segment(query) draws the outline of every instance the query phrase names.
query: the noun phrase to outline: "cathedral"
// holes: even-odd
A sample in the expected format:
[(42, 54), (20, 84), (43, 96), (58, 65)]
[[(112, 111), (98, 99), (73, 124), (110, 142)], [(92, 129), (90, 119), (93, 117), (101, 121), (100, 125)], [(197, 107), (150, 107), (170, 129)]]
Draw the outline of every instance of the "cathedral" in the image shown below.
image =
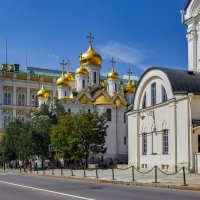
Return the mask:
[[(126, 113), (127, 109), (133, 102), (133, 98), (135, 90), (135, 84), (130, 79), (130, 69), (129, 72), (129, 81), (120, 79), (119, 74), (115, 71), (114, 66), (115, 62), (113, 57), (111, 61), (111, 70), (106, 77), (101, 76), (102, 57), (94, 50), (92, 42), (93, 36), (90, 34), (89, 38), (90, 42), (88, 50), (79, 56), (80, 67), (74, 72), (70, 72), (70, 61), (65, 62), (64, 59), (60, 64), (62, 67), (62, 71), (43, 69), (30, 67), (26, 67), (25, 73), (19, 70), (19, 65), (12, 65), (2, 64), (2, 69), (0, 72), (0, 97), (1, 104), (0, 111), (0, 127), (1, 132), (13, 118), (19, 118), (26, 121), (26, 115), (31, 109), (39, 107), (43, 104), (46, 103), (49, 98), (57, 98), (62, 101), (62, 103), (67, 113), (76, 113), (82, 110), (89, 112), (97, 111), (98, 113), (107, 113), (107, 122), (108, 126), (106, 141), (107, 153), (104, 155), (98, 155), (93, 158), (106, 159), (116, 159), (118, 162), (123, 161), (127, 161), (128, 154)], [(67, 69), (65, 73), (65, 66), (67, 66)]]

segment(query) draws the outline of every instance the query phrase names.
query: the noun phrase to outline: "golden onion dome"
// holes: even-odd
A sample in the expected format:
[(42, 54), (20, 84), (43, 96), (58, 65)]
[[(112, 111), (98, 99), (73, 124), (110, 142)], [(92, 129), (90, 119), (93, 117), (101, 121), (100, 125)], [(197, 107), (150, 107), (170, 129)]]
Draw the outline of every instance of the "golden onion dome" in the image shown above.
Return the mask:
[(69, 72), (68, 71), (65, 75), (65, 76), (68, 80), (70, 82), (75, 82), (75, 78), (74, 74), (73, 74)]
[(134, 93), (136, 89), (135, 84), (134, 86), (130, 80), (129, 80), (127, 84), (124, 88), (124, 93)]
[(117, 79), (118, 81), (119, 77), (118, 73), (114, 71), (114, 69), (112, 69), (112, 71), (107, 75), (107, 79)]
[(45, 89), (43, 85), (42, 85), (41, 89), (37, 92), (37, 97), (39, 98), (43, 98), (48, 99), (49, 98), (49, 94), (47, 90)]
[(70, 86), (69, 81), (65, 76), (63, 72), (61, 77), (57, 79), (56, 84), (56, 86), (61, 86), (66, 87)]
[(80, 59), (80, 65), (84, 66), (87, 65), (93, 65), (101, 67), (102, 61), (102, 60), (101, 56), (94, 51), (91, 45), (90, 45), (88, 50), (84, 53), (82, 55)]
[(105, 87), (106, 87), (106, 84), (104, 80), (100, 80), (100, 86)]
[(89, 74), (89, 72), (84, 68), (83, 68), (82, 64), (76, 71), (76, 74), (80, 74), (88, 76)]

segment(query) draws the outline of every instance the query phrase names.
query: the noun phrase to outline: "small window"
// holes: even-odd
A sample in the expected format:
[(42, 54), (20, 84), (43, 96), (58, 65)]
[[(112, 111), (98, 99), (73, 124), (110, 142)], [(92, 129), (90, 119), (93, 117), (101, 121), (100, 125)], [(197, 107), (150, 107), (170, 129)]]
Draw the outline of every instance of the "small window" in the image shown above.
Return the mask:
[(25, 94), (22, 94), (21, 101), (21, 105), (24, 106), (25, 104)]
[(7, 105), (7, 93), (4, 93), (4, 104)]
[(124, 137), (124, 145), (128, 144), (127, 143), (127, 140), (125, 135)]
[(4, 119), (4, 129), (6, 127), (8, 123), (7, 116), (5, 116)]
[(96, 84), (97, 80), (97, 75), (95, 71), (94, 73), (94, 84)]
[(82, 88), (85, 88), (85, 80), (82, 80)]
[(125, 112), (124, 115), (124, 123), (126, 123), (126, 117), (127, 117)]
[(163, 133), (163, 154), (168, 154), (169, 147), (168, 140), (168, 130), (164, 130)]
[(88, 113), (91, 113), (91, 109), (88, 109)]
[(107, 121), (112, 121), (112, 114), (111, 109), (107, 109), (106, 113), (107, 119)]
[(168, 100), (166, 91), (164, 87), (162, 85), (162, 102), (166, 102)]
[(144, 109), (146, 108), (146, 92), (143, 98), (142, 107), (142, 109)]
[(68, 114), (71, 114), (71, 109), (69, 107), (68, 112)]
[(156, 104), (156, 83), (152, 83), (151, 86), (151, 106), (157, 105)]
[(115, 83), (115, 92), (117, 92), (117, 83)]
[(7, 97), (7, 105), (11, 105), (11, 94), (9, 93)]
[(67, 96), (67, 92), (65, 90), (65, 98)]
[(148, 134), (144, 133), (142, 135), (142, 151), (143, 155), (147, 155), (147, 135)]

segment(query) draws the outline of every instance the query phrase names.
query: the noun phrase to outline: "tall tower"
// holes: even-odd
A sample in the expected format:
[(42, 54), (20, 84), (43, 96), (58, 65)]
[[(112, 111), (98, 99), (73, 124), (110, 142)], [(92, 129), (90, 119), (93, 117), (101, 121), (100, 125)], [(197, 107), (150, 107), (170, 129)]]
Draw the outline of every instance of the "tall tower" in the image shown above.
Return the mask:
[(88, 50), (84, 53), (82, 55), (82, 59), (80, 59), (80, 65), (84, 67), (89, 73), (89, 86), (91, 86), (91, 87), (99, 85), (100, 81), (100, 72), (102, 61), (102, 59), (100, 55), (95, 52), (92, 46), (92, 40), (95, 38), (91, 35), (93, 34), (91, 32), (90, 35), (86, 37), (89, 38), (90, 44)]
[(63, 99), (61, 98), (69, 97), (70, 95), (70, 85), (69, 81), (64, 74), (64, 67), (66, 64), (64, 61), (64, 59), (60, 64), (62, 67), (62, 73), (61, 77), (57, 79), (56, 84), (58, 91), (58, 99)]
[(182, 19), (184, 23), (187, 27), (187, 31), (188, 49), (188, 70), (193, 71), (200, 71), (200, 1), (198, 0), (189, 0), (187, 4), (184, 11), (181, 11), (182, 15)]
[[(80, 66), (76, 71), (75, 79), (76, 81), (76, 90), (79, 91), (83, 90), (84, 89), (88, 89), (88, 85), (89, 73), (81, 64)], [(80, 56), (80, 63), (82, 63), (82, 53)]]
[(113, 57), (111, 61), (110, 61), (112, 64), (112, 68), (111, 72), (107, 75), (108, 85), (108, 92), (111, 96), (112, 95), (119, 91), (119, 82), (120, 84), (119, 79), (119, 77), (118, 73), (114, 71), (114, 66), (115, 62)]

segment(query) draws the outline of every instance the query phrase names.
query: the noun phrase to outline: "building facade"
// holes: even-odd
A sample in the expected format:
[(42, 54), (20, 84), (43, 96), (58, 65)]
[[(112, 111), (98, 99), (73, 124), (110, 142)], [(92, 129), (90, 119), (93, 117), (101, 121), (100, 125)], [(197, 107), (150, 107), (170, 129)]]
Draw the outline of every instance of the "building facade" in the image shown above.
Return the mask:
[[(100, 55), (94, 51), (91, 40), (88, 50), (80, 56), (80, 66), (75, 73), (69, 71), (70, 63), (62, 61), (61, 64), (63, 68), (62, 71), (26, 67), (25, 72), (19, 71), (19, 65), (9, 65), (3, 64), (0, 73), (0, 123), (0, 128), (2, 132), (13, 118), (19, 118), (26, 121), (26, 116), (32, 108), (36, 108), (47, 102), (48, 98), (56, 98), (60, 99), (67, 113), (76, 113), (82, 110), (89, 112), (96, 111), (100, 113), (107, 113), (108, 119), (107, 123), (109, 127), (107, 133), (106, 141), (107, 153), (104, 155), (95, 156), (95, 158), (103, 159), (115, 159), (118, 161), (126, 161), (128, 152), (127, 137), (127, 125), (125, 112), (127, 111), (127, 107), (133, 102), (133, 94), (135, 90), (135, 85), (130, 81), (120, 79), (118, 74), (114, 69), (114, 60), (112, 60), (112, 71), (105, 77), (101, 77), (101, 69), (102, 59)], [(68, 66), (67, 72), (63, 69)]]
[(200, 0), (193, 0), (189, 1), (184, 12), (184, 21), (186, 25), (188, 25), (187, 35), (188, 41), (188, 55), (189, 65), (188, 70), (181, 70), (157, 67), (153, 67), (147, 70), (140, 79), (137, 86), (134, 99), (133, 109), (128, 111), (128, 136), (129, 140), (128, 147), (128, 152), (129, 165), (134, 165), (140, 168), (151, 168), (156, 165), (165, 170), (176, 170), (181, 167), (185, 166), (192, 171), (200, 171), (200, 137), (199, 133), (200, 123), (200, 84), (199, 61), (200, 37), (199, 33), (200, 15)]

